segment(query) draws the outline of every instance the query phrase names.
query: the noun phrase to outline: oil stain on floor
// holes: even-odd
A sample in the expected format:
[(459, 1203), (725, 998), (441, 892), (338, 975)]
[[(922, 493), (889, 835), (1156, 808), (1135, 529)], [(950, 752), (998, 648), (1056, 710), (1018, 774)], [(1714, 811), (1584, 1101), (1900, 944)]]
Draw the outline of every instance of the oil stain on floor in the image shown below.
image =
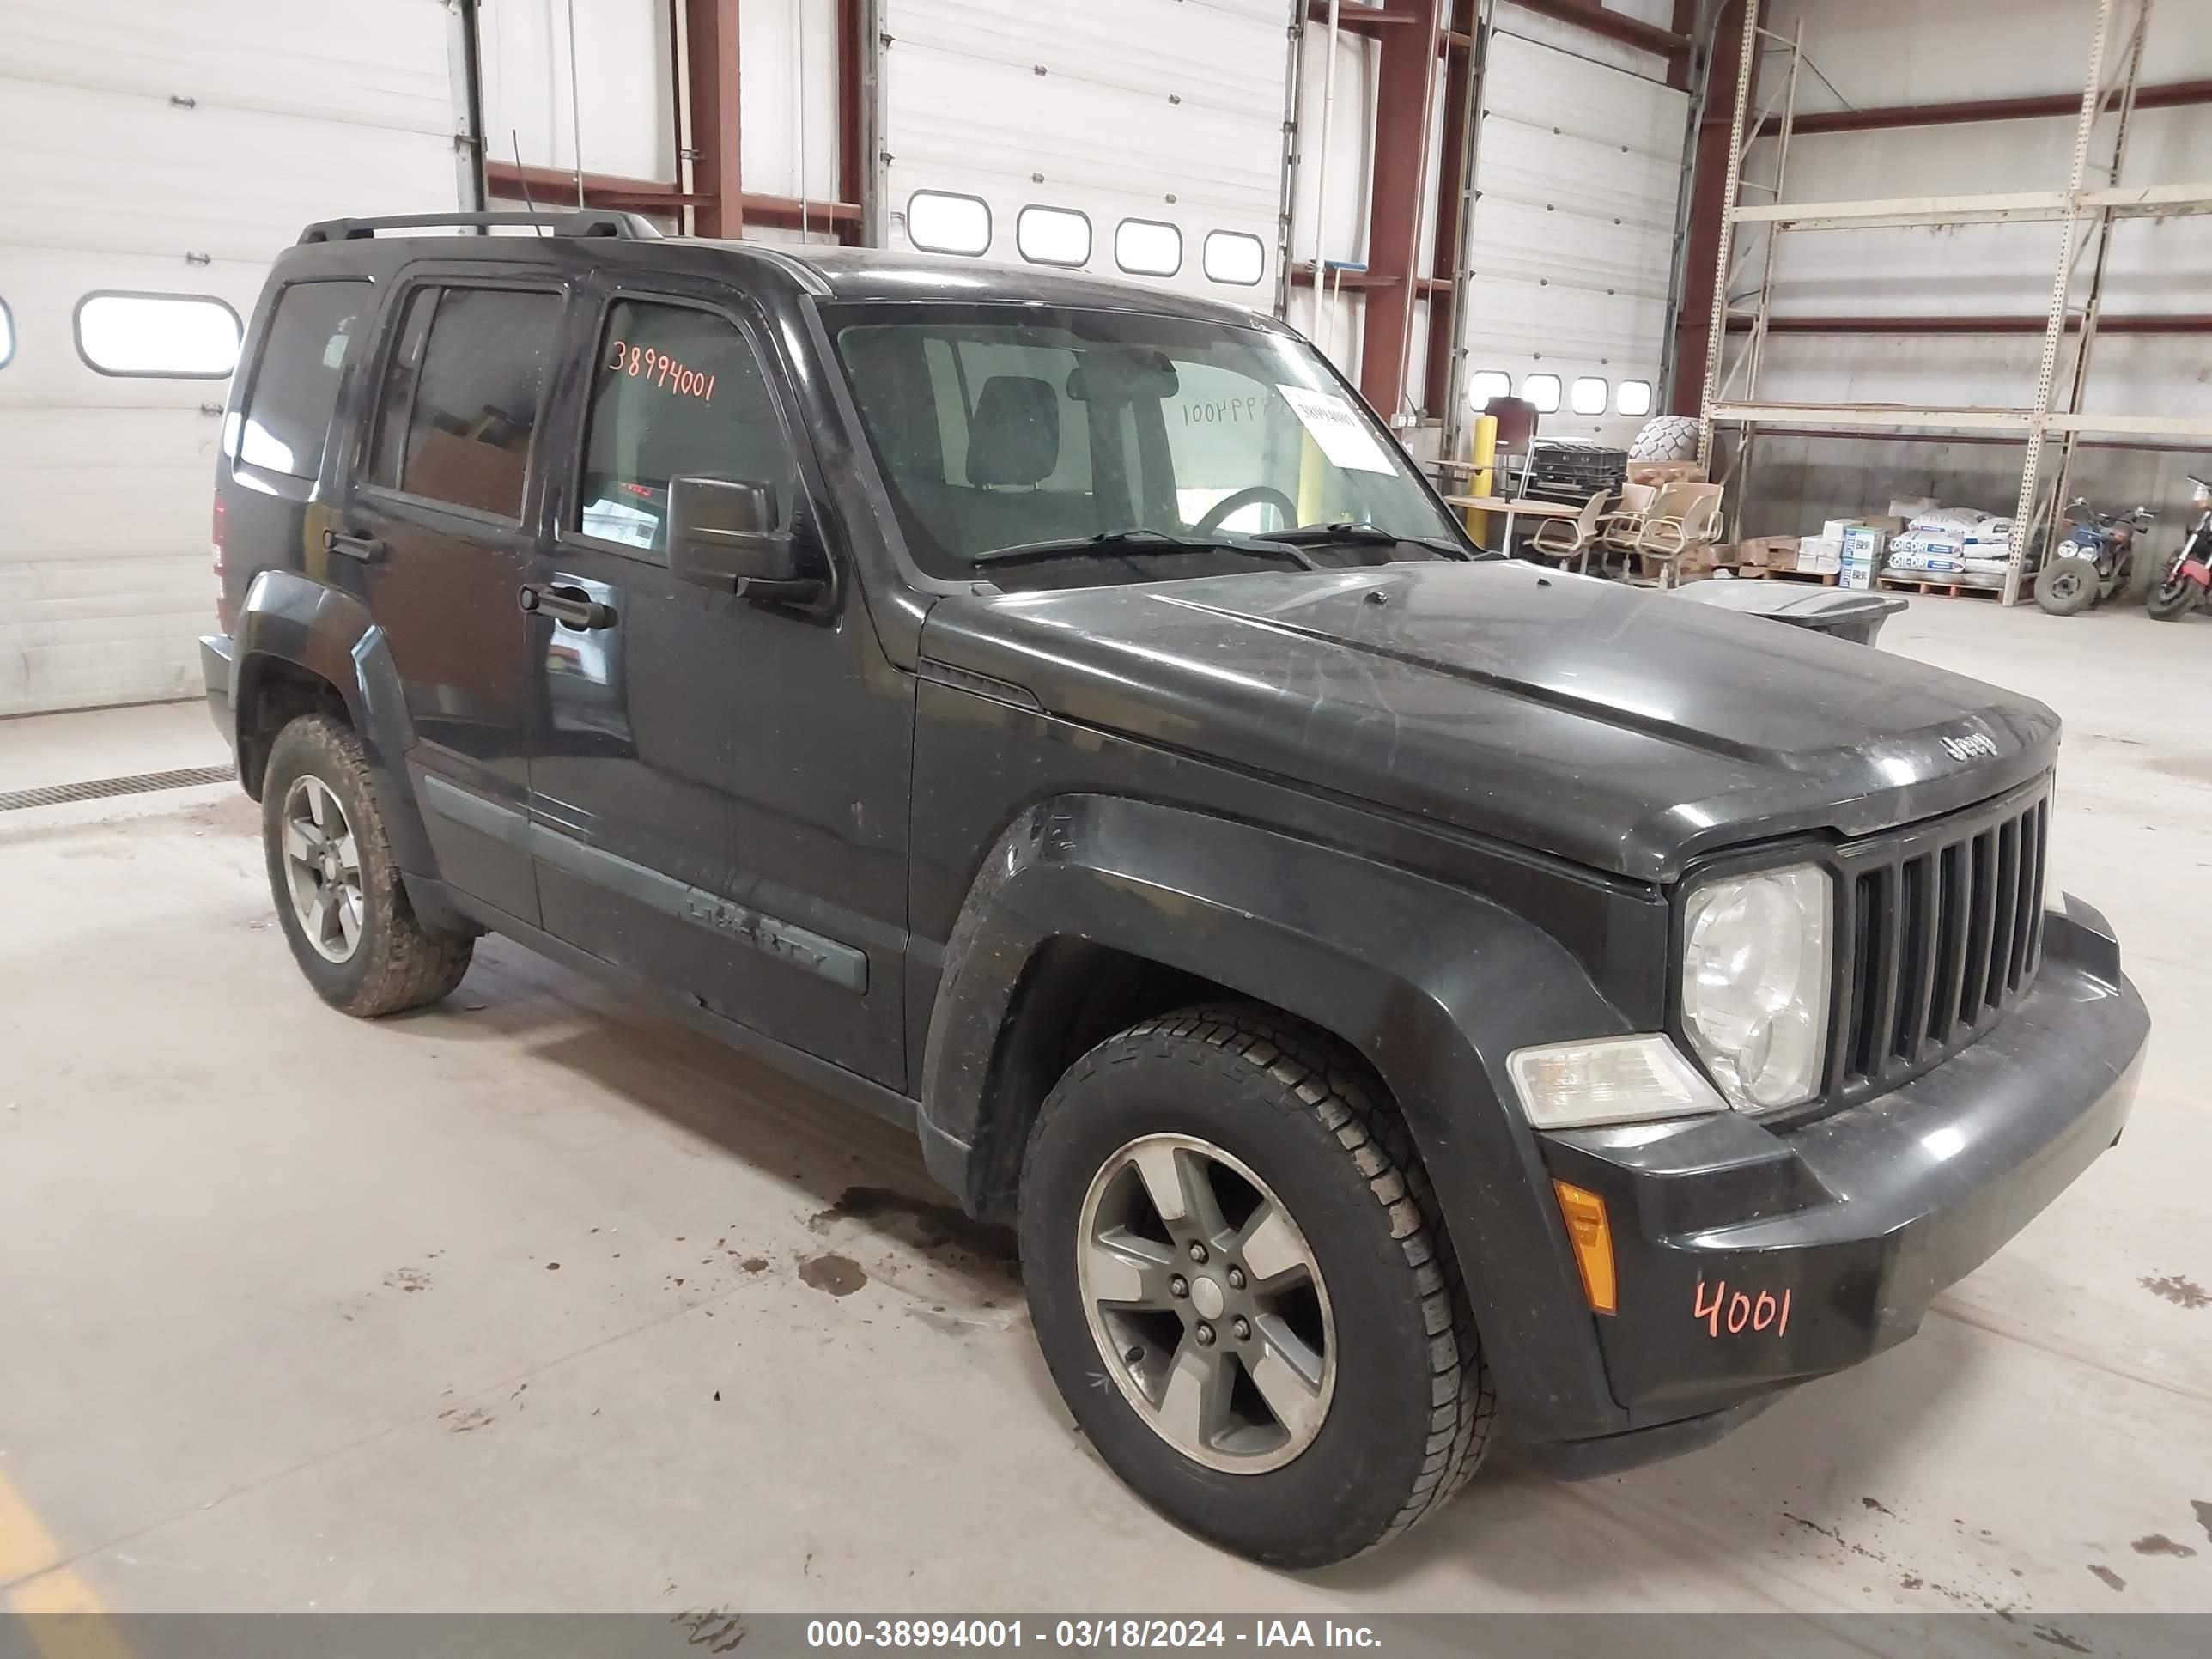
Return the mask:
[(2137, 1281), (2147, 1291), (2185, 1309), (2198, 1309), (2212, 1306), (2212, 1295), (2189, 1279), (2177, 1274), (2145, 1275)]
[(861, 1289), (868, 1281), (867, 1274), (858, 1264), (847, 1256), (832, 1253), (812, 1257), (800, 1263), (797, 1272), (801, 1281), (811, 1287), (840, 1298)]

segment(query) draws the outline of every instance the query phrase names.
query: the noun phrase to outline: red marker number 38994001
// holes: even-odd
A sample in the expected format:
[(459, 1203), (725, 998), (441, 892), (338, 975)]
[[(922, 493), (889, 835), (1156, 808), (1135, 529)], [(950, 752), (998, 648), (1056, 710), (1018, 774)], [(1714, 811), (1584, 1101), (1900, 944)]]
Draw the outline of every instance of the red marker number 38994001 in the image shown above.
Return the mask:
[(1716, 1282), (1708, 1301), (1706, 1283), (1699, 1279), (1693, 1297), (1693, 1318), (1705, 1325), (1711, 1338), (1771, 1330), (1778, 1336), (1786, 1332), (1790, 1316), (1791, 1291), (1786, 1288), (1778, 1298), (1769, 1291), (1738, 1290), (1731, 1293), (1726, 1280)]

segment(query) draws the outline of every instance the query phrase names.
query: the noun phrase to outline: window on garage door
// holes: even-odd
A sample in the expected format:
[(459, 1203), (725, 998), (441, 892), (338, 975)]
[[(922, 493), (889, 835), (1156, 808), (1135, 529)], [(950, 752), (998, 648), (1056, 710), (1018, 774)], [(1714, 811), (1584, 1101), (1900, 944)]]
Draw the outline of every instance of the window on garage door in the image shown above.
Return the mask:
[(515, 520), (520, 518), (525, 472), (560, 314), (561, 297), (550, 292), (454, 287), (418, 289), (411, 295), (382, 390), (370, 481), (411, 495)]
[(1258, 237), (1242, 233), (1214, 231), (1207, 233), (1202, 249), (1202, 267), (1208, 280), (1228, 285), (1249, 286), (1260, 283), (1265, 270), (1265, 247)]
[(1115, 237), (1115, 263), (1124, 273), (1171, 277), (1180, 270), (1182, 256), (1182, 235), (1179, 228), (1168, 222), (1129, 218), (1120, 222)]
[(241, 332), (238, 314), (226, 301), (214, 296), (97, 289), (82, 296), (75, 309), (74, 327), (76, 348), (84, 362), (99, 374), (116, 377), (223, 379), (235, 368)]
[(307, 481), (319, 477), (345, 361), (374, 291), (367, 280), (344, 279), (291, 283), (279, 292), (262, 339), (237, 437), (236, 457), (239, 464)]

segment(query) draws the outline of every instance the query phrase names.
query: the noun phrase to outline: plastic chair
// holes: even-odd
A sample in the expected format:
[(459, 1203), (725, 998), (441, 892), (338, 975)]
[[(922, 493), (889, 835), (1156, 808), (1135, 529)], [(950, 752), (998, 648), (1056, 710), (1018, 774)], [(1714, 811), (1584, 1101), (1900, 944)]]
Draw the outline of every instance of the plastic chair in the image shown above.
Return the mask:
[(1574, 520), (1547, 518), (1539, 523), (1528, 544), (1534, 550), (1563, 562), (1580, 556), (1579, 572), (1587, 574), (1589, 553), (1598, 538), (1605, 507), (1613, 492), (1602, 489), (1594, 493)]
[(1660, 486), (1657, 497), (1636, 529), (1636, 552), (1663, 562), (1661, 586), (1674, 586), (1676, 560), (1691, 547), (1717, 541), (1719, 534), (1723, 485), (1686, 482)]
[(1651, 510), (1662, 487), (1627, 482), (1620, 488), (1619, 506), (1613, 511), (1601, 515), (1600, 538), (1602, 546), (1626, 552), (1638, 551), (1638, 538), (1646, 516)]

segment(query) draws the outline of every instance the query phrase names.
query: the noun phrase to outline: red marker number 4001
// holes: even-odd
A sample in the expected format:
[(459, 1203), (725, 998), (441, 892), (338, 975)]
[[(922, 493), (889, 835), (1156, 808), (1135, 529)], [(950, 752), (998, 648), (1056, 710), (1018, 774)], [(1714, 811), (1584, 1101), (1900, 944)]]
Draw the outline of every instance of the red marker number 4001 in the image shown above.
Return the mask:
[(1785, 1288), (1778, 1299), (1764, 1290), (1751, 1294), (1740, 1290), (1731, 1294), (1725, 1280), (1717, 1282), (1708, 1302), (1705, 1281), (1699, 1279), (1693, 1297), (1693, 1318), (1705, 1325), (1709, 1336), (1735, 1335), (1746, 1331), (1785, 1333), (1790, 1321), (1792, 1292)]

